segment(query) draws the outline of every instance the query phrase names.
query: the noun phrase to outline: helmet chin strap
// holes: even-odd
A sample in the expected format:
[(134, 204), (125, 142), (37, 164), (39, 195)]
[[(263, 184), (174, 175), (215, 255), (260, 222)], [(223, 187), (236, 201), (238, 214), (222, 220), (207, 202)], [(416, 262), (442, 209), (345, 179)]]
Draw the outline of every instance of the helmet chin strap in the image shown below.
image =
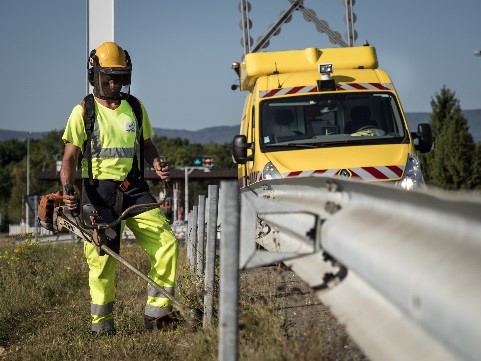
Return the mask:
[(99, 78), (99, 74), (97, 72), (94, 77), (94, 83), (93, 94), (98, 98), (105, 100), (119, 100), (126, 99), (129, 97), (130, 93), (130, 84), (126, 85), (128, 89), (127, 93), (121, 91), (117, 92), (119, 93), (106, 95), (102, 94), (101, 89), (102, 88), (100, 84)]
[(98, 89), (94, 87), (93, 94), (94, 92), (95, 97), (105, 100), (118, 100), (127, 99), (130, 92), (130, 90), (129, 89), (129, 93), (124, 93), (120, 92), (117, 94), (109, 96), (102, 95)]

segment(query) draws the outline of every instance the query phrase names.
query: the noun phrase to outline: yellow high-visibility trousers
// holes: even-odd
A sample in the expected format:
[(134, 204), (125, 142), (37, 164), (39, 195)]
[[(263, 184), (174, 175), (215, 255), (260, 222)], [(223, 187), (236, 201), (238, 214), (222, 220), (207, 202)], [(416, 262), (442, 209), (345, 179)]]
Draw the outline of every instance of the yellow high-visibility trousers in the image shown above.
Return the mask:
[[(166, 218), (159, 208), (155, 208), (132, 217), (122, 223), (130, 228), (141, 248), (149, 255), (151, 268), (148, 276), (172, 295), (175, 285), (176, 267), (178, 252), (178, 243)], [(91, 301), (92, 331), (99, 332), (114, 330), (113, 306), (115, 298), (115, 273), (117, 262), (114, 258), (108, 255), (99, 256), (93, 245), (88, 242), (84, 242), (84, 251), (89, 268), (89, 282)], [(145, 307), (145, 316), (158, 318), (170, 313), (172, 309), (171, 301), (151, 286), (147, 284), (147, 301)]]

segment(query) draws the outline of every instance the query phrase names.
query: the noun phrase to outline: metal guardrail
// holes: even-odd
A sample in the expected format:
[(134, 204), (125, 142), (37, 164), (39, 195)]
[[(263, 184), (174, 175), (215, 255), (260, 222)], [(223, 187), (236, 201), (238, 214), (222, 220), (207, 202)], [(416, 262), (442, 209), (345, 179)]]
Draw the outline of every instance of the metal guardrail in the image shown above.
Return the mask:
[[(324, 178), (299, 178), (263, 181), (243, 190), (241, 197), (240, 236), (240, 268), (249, 268), (282, 260), (317, 292), (318, 297), (328, 305), (353, 338), (372, 360), (478, 360), (481, 351), (481, 289), (478, 285), (481, 274), (481, 198), (478, 194), (446, 193), (438, 191), (420, 192), (407, 192), (393, 187)], [(234, 233), (222, 235), (226, 238), (236, 238)], [(256, 243), (264, 247), (258, 250)]]
[(216, 185), (209, 185), (207, 199), (205, 195), (199, 195), (197, 205), (193, 207), (188, 216), (188, 221), (185, 240), (187, 257), (190, 268), (190, 272), (200, 280), (203, 279), (204, 297), (203, 323), (204, 327), (211, 325), (213, 316), (215, 284), (216, 248), (217, 239), (218, 219), (219, 187)]
[(324, 178), (299, 178), (264, 181), (244, 189), (239, 197), (237, 182), (221, 182), (219, 201), (215, 201), (219, 190), (209, 188), (209, 197), (200, 196), (198, 205), (190, 211), (186, 245), (192, 273), (198, 275), (205, 274), (204, 325), (211, 324), (213, 280), (217, 232), (220, 227), (219, 359), (223, 361), (238, 359), (238, 322), (237, 318), (239, 270), (282, 261), (308, 284), (346, 327), (347, 331), (371, 360), (477, 360), (481, 346), (481, 288), (477, 287), (481, 271), (481, 195), (472, 193), (448, 193), (439, 191), (411, 192), (375, 184)]

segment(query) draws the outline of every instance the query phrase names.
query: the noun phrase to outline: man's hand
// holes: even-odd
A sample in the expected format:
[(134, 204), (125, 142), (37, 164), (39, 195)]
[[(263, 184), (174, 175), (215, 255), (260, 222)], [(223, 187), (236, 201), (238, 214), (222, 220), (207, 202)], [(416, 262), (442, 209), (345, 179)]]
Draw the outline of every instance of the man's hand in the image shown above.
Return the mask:
[(77, 195), (77, 193), (74, 188), (72, 184), (69, 183), (64, 186), (63, 198), (63, 202), (69, 211), (70, 210), (72, 213), (72, 215), (77, 216), (79, 211), (78, 206), (79, 208), (79, 203)]
[(170, 167), (168, 163), (162, 161), (158, 158), (155, 158), (153, 164), (154, 169), (156, 173), (160, 178), (162, 180), (166, 182), (170, 181)]

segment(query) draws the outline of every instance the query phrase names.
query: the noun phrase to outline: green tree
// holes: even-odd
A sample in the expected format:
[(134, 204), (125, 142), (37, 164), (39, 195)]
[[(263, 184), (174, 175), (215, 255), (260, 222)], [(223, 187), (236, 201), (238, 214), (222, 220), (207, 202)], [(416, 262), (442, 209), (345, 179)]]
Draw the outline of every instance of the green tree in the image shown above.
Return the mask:
[(8, 200), (8, 206), (7, 210), (8, 218), (12, 223), (19, 223), (24, 217), (25, 206), (24, 201), (24, 196), (26, 192), (26, 164), (25, 159), (17, 164), (11, 166), (11, 175), (12, 185), (10, 191), (10, 196)]
[(56, 163), (62, 159), (64, 148), (64, 144), (61, 138), (62, 134), (60, 131), (53, 131), (48, 133), (40, 139), (32, 142), (30, 149), (30, 167), (33, 172), (31, 172), (30, 187), (30, 194), (35, 194), (39, 195), (49, 193), (58, 190), (59, 186), (57, 181), (47, 182), (43, 180), (39, 180), (35, 177), (35, 173), (39, 171), (45, 171), (56, 172)]
[(209, 143), (204, 145), (204, 155), (210, 155), (214, 156), (215, 160), (215, 167), (223, 169), (228, 168), (232, 168), (236, 165), (233, 162), (231, 154), (231, 144), (229, 143), (220, 144), (214, 143)]
[[(20, 162), (26, 157), (26, 143), (18, 140), (7, 140), (0, 143), (0, 231), (7, 231), (7, 225), (13, 220), (9, 212), (9, 204), (15, 182), (14, 178), (11, 174), (15, 173), (15, 168), (19, 162)], [(17, 218), (21, 217), (21, 209), (20, 207), (20, 212)], [(17, 205), (21, 206), (21, 199)]]
[(54, 171), (56, 168), (56, 161), (62, 159), (64, 148), (64, 144), (61, 138), (63, 134), (59, 131), (51, 131), (41, 138), (42, 139), (32, 141), (30, 159), (31, 157), (31, 166), (38, 170), (45, 171)]
[[(24, 201), (24, 197), (26, 193), (27, 173), (27, 140), (22, 141), (14, 140), (8, 140), (0, 143), (0, 210), (2, 223), (0, 228), (5, 231), (7, 223), (19, 223), (25, 216)], [(64, 145), (61, 139), (61, 133), (58, 131), (52, 131), (44, 136), (40, 139), (30, 139), (29, 163), (29, 191), (30, 195), (39, 195), (49, 193), (58, 189), (58, 182), (53, 181), (49, 182), (38, 180), (35, 176), (36, 172), (41, 171), (56, 171), (56, 161), (61, 159)]]
[(16, 140), (7, 140), (0, 143), (0, 203), (5, 205), (8, 201), (12, 186), (11, 167), (12, 165), (17, 163), (24, 159), (26, 154), (26, 143)]
[(456, 98), (454, 93), (444, 86), (431, 101), (432, 113), (430, 118), (430, 122), (435, 140), (434, 148), (432, 152), (422, 155), (422, 161), (424, 173), (427, 182), (431, 185), (446, 189), (455, 190), (462, 190), (471, 189), (475, 180), (477, 170), (473, 169), (473, 164), (475, 157), (476, 145), (469, 131), (468, 123), (462, 112), (459, 102)]
[(193, 157), (204, 155), (214, 156), (216, 168), (232, 168), (234, 165), (231, 156), (231, 148), (229, 143), (219, 144), (211, 142), (206, 144), (190, 143), (187, 139), (175, 138), (170, 139), (163, 136), (154, 136), (152, 140), (159, 150), (159, 154), (166, 156), (171, 167), (193, 166)]
[(475, 151), (473, 165), (473, 173), (471, 185), (471, 188), (481, 190), (481, 143), (479, 142), (477, 143), (476, 144)]
[[(0, 220), (3, 224), (3, 230), (9, 222), (18, 223), (25, 218), (23, 201), (26, 190), (26, 174), (27, 164), (26, 160), (27, 150), (27, 141), (9, 140), (0, 143)], [(30, 182), (29, 191), (30, 195), (42, 195), (58, 190), (59, 186), (58, 181), (50, 181), (38, 180), (35, 175), (38, 171), (56, 171), (56, 162), (62, 158), (64, 146), (60, 131), (53, 131), (37, 140), (31, 139), (29, 156), (30, 160)], [(230, 152), (230, 147), (228, 143), (223, 144), (211, 143), (204, 145), (190, 142), (186, 139), (161, 137), (154, 136), (153, 141), (159, 149), (160, 154), (166, 156), (172, 168), (192, 165), (194, 157), (200, 155), (211, 155), (215, 157), (215, 168), (226, 168), (233, 167)], [(197, 194), (197, 190), (204, 192), (208, 184), (198, 183), (190, 193), (191, 197)], [(153, 190), (158, 192), (159, 184)]]

